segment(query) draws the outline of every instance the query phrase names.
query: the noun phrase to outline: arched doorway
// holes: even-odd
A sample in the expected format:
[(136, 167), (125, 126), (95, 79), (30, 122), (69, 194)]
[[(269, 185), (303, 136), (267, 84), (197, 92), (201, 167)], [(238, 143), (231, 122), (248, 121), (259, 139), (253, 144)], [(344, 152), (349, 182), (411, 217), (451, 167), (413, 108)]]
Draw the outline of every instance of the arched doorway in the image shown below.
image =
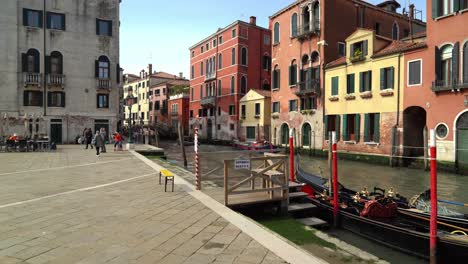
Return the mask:
[(302, 146), (310, 146), (311, 144), (311, 127), (309, 123), (305, 123), (302, 128)]
[(287, 124), (286, 123), (281, 126), (281, 143), (282, 145), (286, 145), (288, 144), (289, 132), (289, 128)]
[(456, 135), (456, 139), (457, 143), (456, 146), (456, 150), (457, 164), (459, 169), (463, 169), (464, 170), (468, 169), (468, 112), (464, 112), (458, 119), (456, 123), (456, 128), (457, 130)]
[[(412, 106), (405, 109), (403, 113), (403, 121), (404, 131), (403, 135), (404, 155), (406, 157), (413, 157), (424, 156), (424, 144), (423, 131), (426, 125), (426, 111), (421, 107), (416, 106)], [(410, 160), (405, 160), (405, 165), (409, 164)]]
[(208, 119), (207, 124), (207, 140), (211, 141), (212, 139), (213, 126), (212, 121), (211, 119)]

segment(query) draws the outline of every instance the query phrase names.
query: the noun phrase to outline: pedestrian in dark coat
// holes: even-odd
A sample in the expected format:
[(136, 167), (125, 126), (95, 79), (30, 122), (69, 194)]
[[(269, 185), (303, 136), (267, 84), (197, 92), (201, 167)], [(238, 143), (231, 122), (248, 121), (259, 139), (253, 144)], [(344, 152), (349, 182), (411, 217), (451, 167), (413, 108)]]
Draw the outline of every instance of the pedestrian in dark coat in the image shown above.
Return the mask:
[(102, 136), (101, 136), (99, 131), (96, 131), (96, 133), (94, 137), (94, 142), (96, 149), (96, 155), (99, 156), (100, 156), (100, 152), (99, 152), (102, 147), (104, 143)]
[(88, 149), (88, 146), (89, 144), (92, 150), (93, 148), (92, 142), (93, 136), (91, 129), (92, 128), (88, 128), (87, 130), (86, 128), (85, 136), (86, 148), (84, 149)]

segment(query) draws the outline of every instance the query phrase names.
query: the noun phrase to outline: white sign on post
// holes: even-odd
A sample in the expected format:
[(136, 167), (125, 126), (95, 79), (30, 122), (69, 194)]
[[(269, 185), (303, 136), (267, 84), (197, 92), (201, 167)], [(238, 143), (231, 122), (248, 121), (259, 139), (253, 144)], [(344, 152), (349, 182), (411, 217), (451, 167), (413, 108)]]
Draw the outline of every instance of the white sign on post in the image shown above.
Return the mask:
[(251, 165), (250, 160), (235, 160), (234, 169), (238, 170), (239, 169), (246, 169), (250, 170)]

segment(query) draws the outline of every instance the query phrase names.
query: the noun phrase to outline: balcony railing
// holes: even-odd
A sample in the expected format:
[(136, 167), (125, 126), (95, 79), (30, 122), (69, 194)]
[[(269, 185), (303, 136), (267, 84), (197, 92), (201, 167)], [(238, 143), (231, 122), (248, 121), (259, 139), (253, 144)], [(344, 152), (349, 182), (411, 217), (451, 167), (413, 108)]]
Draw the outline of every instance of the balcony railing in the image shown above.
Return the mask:
[(180, 114), (178, 112), (172, 111), (171, 114), (172, 117), (176, 117)]
[(366, 56), (362, 54), (360, 54), (353, 56), (349, 57), (350, 62), (353, 63), (359, 62), (365, 60), (366, 58)]
[(215, 79), (216, 77), (216, 71), (211, 72), (207, 73), (206, 73), (205, 77), (205, 81), (209, 81)]
[(298, 27), (298, 32), (297, 36), (300, 37), (311, 35), (315, 34), (320, 32), (320, 25), (319, 21), (315, 21), (312, 23), (308, 23), (310, 22), (304, 23)]
[(206, 97), (201, 100), (201, 104), (203, 107), (207, 107), (214, 106), (215, 104), (215, 97), (213, 96), (208, 96)]
[(313, 95), (320, 96), (321, 91), (320, 86), (320, 79), (314, 79), (306, 81), (305, 81), (298, 83), (298, 87), (296, 90), (296, 95), (298, 96)]
[(461, 80), (454, 81), (444, 80), (437, 80), (432, 83), (432, 88), (431, 88), (433, 92), (450, 91), (452, 91), (464, 89), (468, 89), (468, 80), (461, 81)]
[(27, 73), (23, 73), (23, 79), (24, 85), (25, 87), (29, 85), (37, 85), (39, 88), (41, 85), (41, 80), (42, 82), (41, 76), (43, 76), (39, 73), (33, 73), (25, 72)]
[(64, 88), (65, 84), (65, 75), (61, 74), (48, 74), (47, 77), (47, 84), (50, 86), (58, 86), (62, 88)]
[(97, 89), (111, 89), (111, 83), (110, 79), (99, 78), (98, 80), (97, 78)]

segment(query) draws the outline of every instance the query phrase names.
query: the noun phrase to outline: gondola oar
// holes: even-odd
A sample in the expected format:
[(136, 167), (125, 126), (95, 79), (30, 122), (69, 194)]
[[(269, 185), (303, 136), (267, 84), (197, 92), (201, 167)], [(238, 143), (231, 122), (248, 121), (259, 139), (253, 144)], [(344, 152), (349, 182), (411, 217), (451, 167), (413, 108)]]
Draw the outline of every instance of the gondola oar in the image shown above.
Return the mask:
[(459, 202), (450, 201), (442, 200), (438, 200), (438, 202), (449, 204), (455, 205), (468, 207), (468, 204), (466, 204)]

